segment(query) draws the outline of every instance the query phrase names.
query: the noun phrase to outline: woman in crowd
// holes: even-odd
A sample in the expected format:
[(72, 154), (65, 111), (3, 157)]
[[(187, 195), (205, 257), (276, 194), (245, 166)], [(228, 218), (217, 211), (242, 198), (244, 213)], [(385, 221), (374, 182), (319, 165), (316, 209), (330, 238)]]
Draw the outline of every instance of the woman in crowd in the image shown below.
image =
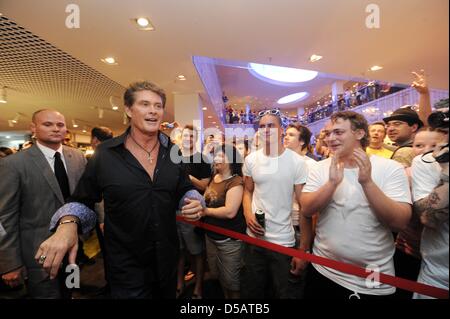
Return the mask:
[[(242, 210), (243, 185), (242, 172), (242, 158), (234, 146), (224, 144), (215, 150), (212, 178), (204, 194), (206, 206), (201, 215), (206, 223), (241, 233), (245, 233), (246, 225)], [(224, 292), (225, 298), (240, 298), (240, 272), (242, 265), (242, 253), (243, 243), (239, 240), (234, 239), (214, 232), (206, 231), (207, 237), (207, 246), (208, 262), (211, 273), (218, 276), (220, 282)]]

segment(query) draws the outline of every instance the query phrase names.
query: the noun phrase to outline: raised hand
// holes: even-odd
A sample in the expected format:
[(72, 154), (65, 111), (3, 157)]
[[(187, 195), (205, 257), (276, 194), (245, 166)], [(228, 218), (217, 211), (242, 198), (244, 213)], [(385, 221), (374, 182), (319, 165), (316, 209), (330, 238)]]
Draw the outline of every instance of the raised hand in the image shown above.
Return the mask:
[(413, 74), (415, 78), (411, 86), (414, 87), (419, 94), (427, 94), (429, 91), (428, 87), (427, 78), (425, 74), (425, 72), (422, 68), (419, 73), (413, 71), (412, 74)]

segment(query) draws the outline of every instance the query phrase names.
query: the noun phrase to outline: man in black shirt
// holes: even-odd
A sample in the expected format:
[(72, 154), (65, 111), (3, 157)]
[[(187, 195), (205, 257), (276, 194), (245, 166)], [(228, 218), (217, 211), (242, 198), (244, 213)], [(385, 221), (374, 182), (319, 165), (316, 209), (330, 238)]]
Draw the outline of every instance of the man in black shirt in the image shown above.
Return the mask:
[(160, 133), (159, 128), (163, 117), (166, 98), (164, 91), (151, 83), (145, 81), (132, 84), (124, 94), (125, 110), (131, 125), (123, 135), (104, 142), (97, 148), (69, 203), (56, 212), (52, 219), (51, 228), (57, 227), (54, 235), (40, 245), (35, 258), (46, 255), (44, 267), (53, 276), (57, 274), (61, 258), (69, 251), (69, 262), (74, 263), (73, 255), (76, 250), (77, 226), (80, 222), (83, 233), (95, 224), (95, 213), (87, 208), (93, 209), (95, 203), (104, 199), (105, 211), (105, 237), (107, 274), (112, 298), (174, 298), (176, 290), (176, 267), (178, 256), (178, 240), (176, 228), (175, 210), (182, 205), (182, 211), (195, 217), (202, 208), (201, 197), (191, 184), (179, 160), (171, 158), (179, 152), (166, 135)]
[[(202, 294), (205, 259), (205, 239), (204, 234), (195, 230), (195, 226), (182, 222), (177, 222), (178, 232), (180, 240), (180, 247), (181, 251), (178, 266), (177, 291), (177, 298), (181, 295), (184, 289), (184, 278), (186, 254), (188, 252), (193, 258), (193, 264), (196, 276), (194, 289), (192, 295), (194, 299), (202, 298)], [(199, 192), (203, 194), (209, 182), (211, 175), (211, 166), (204, 160), (201, 152), (196, 151), (196, 143), (198, 139), (198, 130), (191, 125), (187, 125), (182, 129), (181, 148), (182, 161), (189, 178), (192, 183)]]
[(184, 163), (186, 171), (192, 183), (197, 190), (202, 194), (203, 194), (209, 182), (211, 175), (211, 165), (205, 161), (202, 153), (196, 150), (196, 142), (197, 142), (199, 133), (198, 130), (191, 125), (185, 125), (182, 132), (182, 143), (181, 147), (182, 161)]

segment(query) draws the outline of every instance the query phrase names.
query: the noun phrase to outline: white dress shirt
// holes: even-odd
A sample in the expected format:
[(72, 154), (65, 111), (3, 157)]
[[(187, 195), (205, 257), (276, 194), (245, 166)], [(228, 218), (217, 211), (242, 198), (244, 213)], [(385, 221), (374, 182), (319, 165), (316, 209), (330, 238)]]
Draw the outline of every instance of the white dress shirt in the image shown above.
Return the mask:
[[(36, 146), (41, 150), (50, 166), (53, 172), (54, 172), (54, 164), (55, 158), (54, 158), (56, 151), (39, 143), (39, 141), (37, 141)], [(63, 148), (61, 144), (57, 151), (61, 154), (61, 158), (67, 173), (67, 167), (64, 156), (63, 152)]]

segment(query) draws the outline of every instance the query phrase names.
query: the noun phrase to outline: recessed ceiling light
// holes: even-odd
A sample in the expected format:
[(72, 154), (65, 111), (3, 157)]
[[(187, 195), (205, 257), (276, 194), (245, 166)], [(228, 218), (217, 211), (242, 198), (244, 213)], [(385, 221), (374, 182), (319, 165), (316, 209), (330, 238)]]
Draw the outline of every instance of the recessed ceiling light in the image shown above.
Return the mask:
[(144, 17), (138, 17), (140, 18), (132, 19), (137, 25), (139, 30), (148, 31), (152, 31), (155, 29), (148, 18)]
[(10, 139), (12, 137), (10, 136), (6, 136), (6, 139)]
[(119, 107), (118, 106), (114, 106), (111, 108), (115, 111), (119, 109)]
[(207, 116), (208, 119), (211, 119), (213, 117), (211, 116)]
[(212, 124), (217, 124), (217, 122), (213, 121)]
[(177, 79), (182, 81), (186, 80), (185, 76), (183, 75), (179, 75), (178, 74)]
[(118, 64), (115, 59), (114, 57), (108, 57), (101, 59), (101, 61), (109, 65), (116, 65)]
[(207, 109), (207, 107), (203, 107), (202, 110), (206, 111)]
[(82, 132), (85, 133), (87, 132), (86, 129), (83, 129)]
[(375, 65), (371, 67), (370, 70), (373, 71), (377, 71), (383, 69), (383, 67), (381, 66)]
[(286, 104), (290, 103), (297, 102), (304, 99), (308, 97), (310, 95), (306, 92), (299, 92), (297, 93), (291, 94), (287, 96), (281, 98), (276, 102), (279, 104)]
[(136, 21), (139, 26), (143, 27), (147, 27), (149, 24), (149, 20), (147, 18), (141, 17), (142, 18), (138, 18)]
[(313, 54), (312, 56), (311, 54), (310, 61), (311, 62), (315, 62), (321, 60), (323, 57), (319, 55)]

